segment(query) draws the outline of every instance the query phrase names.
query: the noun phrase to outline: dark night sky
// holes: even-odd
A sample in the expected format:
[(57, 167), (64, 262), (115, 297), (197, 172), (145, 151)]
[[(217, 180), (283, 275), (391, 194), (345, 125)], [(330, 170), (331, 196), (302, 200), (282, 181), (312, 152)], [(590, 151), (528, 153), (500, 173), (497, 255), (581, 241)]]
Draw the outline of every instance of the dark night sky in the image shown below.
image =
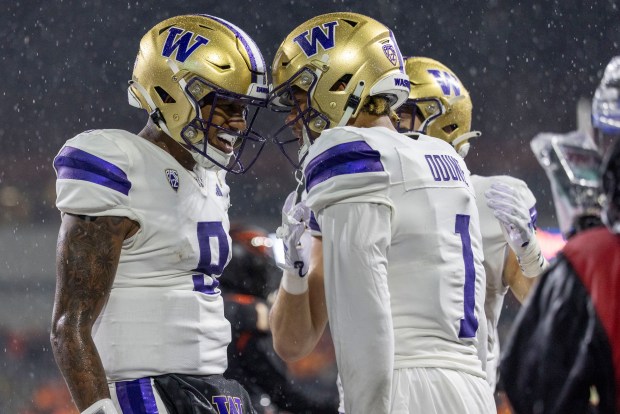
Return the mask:
[[(620, 3), (613, 1), (525, 1), (491, 0), (415, 2), (405, 0), (362, 2), (316, 0), (194, 1), (42, 1), (9, 2), (0, 16), (2, 83), (0, 138), (4, 146), (0, 158), (0, 202), (4, 207), (1, 224), (56, 222), (51, 161), (64, 141), (83, 130), (97, 128), (121, 128), (136, 132), (145, 124), (145, 113), (126, 105), (126, 87), (141, 35), (156, 23), (173, 15), (198, 12), (218, 15), (240, 26), (256, 40), (268, 63), (286, 34), (309, 17), (326, 12), (348, 10), (370, 15), (388, 25), (394, 32), (404, 55), (425, 55), (441, 61), (454, 70), (471, 93), (474, 104), (474, 128), (483, 131), (483, 137), (472, 142), (473, 148), (467, 159), (471, 171), (483, 174), (510, 174), (528, 181), (538, 199), (542, 225), (554, 225), (546, 177), (529, 150), (529, 140), (540, 131), (568, 132), (576, 127), (576, 100), (591, 96), (607, 62), (620, 50)], [(249, 219), (270, 227), (278, 222), (281, 203), (294, 182), (276, 147), (271, 144), (252, 173), (230, 179), (233, 195), (232, 217)], [(271, 113), (263, 119), (268, 125)]]

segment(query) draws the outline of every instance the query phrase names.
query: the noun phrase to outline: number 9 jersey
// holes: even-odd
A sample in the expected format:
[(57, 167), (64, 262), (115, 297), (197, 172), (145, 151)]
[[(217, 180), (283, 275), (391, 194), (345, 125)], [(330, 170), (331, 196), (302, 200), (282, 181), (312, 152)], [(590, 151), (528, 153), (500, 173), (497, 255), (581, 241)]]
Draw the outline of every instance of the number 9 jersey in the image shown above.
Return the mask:
[(80, 134), (66, 142), (54, 161), (57, 177), (57, 207), (63, 213), (93, 216), (122, 216), (137, 222), (140, 228), (136, 234), (124, 241), (116, 274), (109, 298), (93, 328), (92, 334), (109, 381), (122, 381), (173, 372), (197, 375), (222, 374), (227, 367), (227, 346), (230, 341), (230, 326), (224, 315), (223, 304), (217, 280), (231, 256), (228, 218), (229, 188), (225, 182), (225, 172), (208, 170), (198, 166), (191, 172), (182, 167), (171, 155), (147, 140), (123, 130), (95, 130)]

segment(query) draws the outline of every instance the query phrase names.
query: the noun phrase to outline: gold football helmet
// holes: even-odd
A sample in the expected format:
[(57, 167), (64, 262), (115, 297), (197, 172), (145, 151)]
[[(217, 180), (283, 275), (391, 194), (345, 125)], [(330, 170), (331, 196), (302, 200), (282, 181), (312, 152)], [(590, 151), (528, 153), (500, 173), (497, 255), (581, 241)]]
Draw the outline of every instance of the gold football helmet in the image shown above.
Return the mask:
[[(269, 90), (264, 60), (260, 51), (253, 40), (238, 27), (220, 18), (202, 14), (178, 16), (163, 21), (148, 31), (141, 41), (128, 91), (129, 103), (148, 112), (155, 124), (176, 141), (188, 148), (198, 163), (208, 168), (216, 166), (234, 173), (243, 173), (253, 164), (262, 149), (265, 139), (252, 128), (258, 109), (266, 105)], [(217, 105), (243, 105), (247, 128), (243, 131), (233, 130), (211, 123)], [(207, 137), (210, 128), (216, 128), (218, 138), (229, 142), (235, 149), (232, 154), (226, 153), (209, 144)], [(253, 158), (241, 160), (241, 156), (249, 140), (253, 144)], [(209, 117), (204, 117), (200, 109), (211, 104), (211, 111)], [(250, 121), (248, 121), (248, 109), (251, 109)]]
[[(296, 104), (299, 115), (292, 121), (287, 123), (275, 133), (274, 139), (292, 164), (298, 168), (313, 141), (324, 129), (346, 125), (348, 121), (358, 115), (366, 98), (370, 96), (382, 96), (387, 98), (393, 110), (401, 105), (409, 96), (409, 82), (405, 73), (401, 54), (391, 31), (384, 25), (369, 17), (357, 13), (340, 12), (326, 14), (310, 19), (293, 30), (282, 43), (276, 53), (272, 67), (273, 92), (270, 96), (270, 108), (276, 111), (289, 112)], [(279, 137), (290, 127), (302, 118), (304, 126), (302, 130), (303, 142), (298, 154), (298, 162), (288, 155), (284, 145), (298, 140)], [(295, 87), (307, 92), (307, 108), (303, 112), (293, 98)]]
[(405, 104), (399, 108), (398, 113), (403, 119), (405, 114), (410, 115), (412, 119), (417, 115), (423, 122), (416, 131), (413, 126), (413, 120), (409, 127), (403, 128), (402, 123), (397, 126), (400, 132), (407, 134), (420, 133), (439, 138), (451, 144), (462, 157), (466, 156), (470, 148), (469, 139), (482, 135), (477, 131), (471, 131), (472, 103), (469, 93), (454, 73), (442, 63), (426, 57), (410, 57), (405, 59), (405, 69), (410, 81), (411, 88), (409, 98)]

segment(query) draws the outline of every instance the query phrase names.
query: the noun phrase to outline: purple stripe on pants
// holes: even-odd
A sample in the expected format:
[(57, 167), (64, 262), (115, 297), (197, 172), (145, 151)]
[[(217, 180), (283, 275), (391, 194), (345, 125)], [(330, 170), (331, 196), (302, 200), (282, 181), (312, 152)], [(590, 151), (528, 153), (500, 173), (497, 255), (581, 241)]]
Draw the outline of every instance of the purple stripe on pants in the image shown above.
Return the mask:
[(150, 378), (146, 377), (130, 381), (124, 381), (115, 383), (117, 397), (123, 414), (159, 414), (156, 404), (155, 398), (152, 387)]

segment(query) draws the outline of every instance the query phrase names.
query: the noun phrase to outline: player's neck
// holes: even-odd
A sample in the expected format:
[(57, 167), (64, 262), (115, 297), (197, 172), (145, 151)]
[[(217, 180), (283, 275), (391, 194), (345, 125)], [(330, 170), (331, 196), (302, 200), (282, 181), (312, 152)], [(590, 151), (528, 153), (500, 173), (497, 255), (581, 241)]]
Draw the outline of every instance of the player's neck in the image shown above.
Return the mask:
[(385, 115), (374, 115), (364, 112), (360, 112), (360, 114), (349, 122), (348, 125), (361, 128), (384, 127), (396, 131), (396, 130), (389, 116)]
[(181, 145), (166, 134), (150, 122), (137, 134), (137, 135), (152, 143), (168, 153), (172, 156), (186, 169), (192, 171), (196, 163), (188, 150), (184, 149)]

